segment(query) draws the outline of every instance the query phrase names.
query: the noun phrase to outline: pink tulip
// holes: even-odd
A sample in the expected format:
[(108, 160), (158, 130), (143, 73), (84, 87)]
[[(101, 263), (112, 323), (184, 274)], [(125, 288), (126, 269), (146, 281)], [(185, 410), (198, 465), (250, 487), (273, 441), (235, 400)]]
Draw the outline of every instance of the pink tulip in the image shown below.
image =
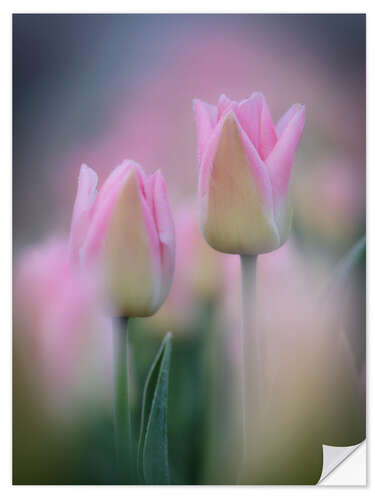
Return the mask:
[(40, 391), (47, 413), (57, 419), (70, 418), (74, 412), (78, 417), (85, 407), (89, 413), (91, 407), (110, 402), (111, 386), (111, 323), (100, 312), (100, 297), (93, 277), (82, 272), (76, 273), (69, 262), (68, 243), (62, 238), (55, 238), (24, 252), (17, 262), (15, 274), (14, 300), (15, 348), (22, 366), (26, 370), (35, 392)]
[(199, 100), (194, 101), (198, 138), (200, 225), (207, 242), (215, 249), (227, 253), (251, 255), (273, 251), (286, 241), (290, 230), (292, 211), (289, 194), (291, 172), (295, 155), (305, 122), (305, 106), (296, 104), (291, 107), (274, 127), (264, 96), (257, 91), (250, 98), (239, 103), (232, 101), (222, 94), (216, 108)]
[(114, 169), (96, 197), (97, 175), (93, 170), (83, 165), (80, 172), (78, 190), (72, 220), (70, 246), (71, 256), (74, 262), (83, 264), (98, 271), (114, 314), (130, 317), (135, 316), (149, 316), (158, 310), (168, 295), (174, 271), (175, 253), (175, 232), (163, 178), (159, 171), (148, 177), (139, 165), (127, 159), (118, 167)]

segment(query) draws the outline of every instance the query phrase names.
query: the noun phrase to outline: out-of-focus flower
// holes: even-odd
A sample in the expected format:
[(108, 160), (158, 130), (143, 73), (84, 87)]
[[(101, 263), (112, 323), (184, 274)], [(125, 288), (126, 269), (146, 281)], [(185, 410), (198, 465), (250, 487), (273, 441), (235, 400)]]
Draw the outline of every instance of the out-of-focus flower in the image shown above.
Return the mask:
[(96, 197), (97, 175), (93, 170), (83, 164), (80, 172), (77, 195), (73, 213), (70, 243), (71, 256), (74, 262), (78, 263), (83, 261), (85, 265), (97, 270), (114, 313), (118, 315), (133, 317), (149, 316), (158, 310), (167, 296), (172, 282), (175, 257), (175, 241), (174, 226), (170, 210), (163, 178), (159, 171), (149, 177), (145, 175), (141, 167), (133, 161), (127, 160), (114, 169)]
[(175, 214), (176, 228), (176, 271), (169, 296), (161, 308), (149, 321), (162, 329), (183, 330), (194, 320), (194, 315), (198, 304), (213, 302), (217, 300), (223, 281), (223, 262), (226, 257), (213, 250), (203, 238), (198, 226), (196, 214), (192, 203), (185, 203)]
[(194, 103), (198, 136), (200, 225), (207, 242), (214, 248), (222, 252), (253, 255), (272, 251), (281, 246), (286, 240), (290, 230), (292, 210), (289, 195), (290, 177), (295, 155), (305, 122), (305, 107), (298, 104), (293, 105), (283, 116), (275, 128), (264, 96), (257, 91), (250, 98), (238, 103), (222, 95), (216, 108), (196, 99)]
[[(339, 319), (356, 317), (356, 304), (347, 302), (344, 312), (342, 305), (348, 290), (338, 289), (333, 297), (321, 303), (321, 295), (332, 269), (330, 260), (316, 255), (303, 253), (291, 237), (284, 246), (274, 252), (259, 256), (257, 274), (257, 327), (261, 333), (261, 340), (265, 355), (265, 366), (264, 377), (267, 411), (258, 436), (259, 465), (263, 461), (266, 473), (273, 480), (293, 481), (297, 475), (306, 476), (306, 481), (319, 478), (321, 470), (321, 443), (341, 446), (353, 444), (363, 430), (360, 384), (358, 376), (353, 369), (353, 355), (348, 348), (349, 344), (339, 326)], [(225, 295), (222, 323), (226, 324), (228, 348), (235, 373), (230, 393), (232, 398), (233, 420), (240, 412), (240, 393), (234, 398), (241, 376), (243, 350), (241, 340), (241, 274), (239, 260), (228, 261), (228, 289)], [(239, 431), (238, 419), (233, 433), (236, 440), (236, 446), (240, 446), (242, 437)], [(276, 461), (276, 470), (272, 457), (283, 456), (283, 462)], [(353, 281), (346, 285), (351, 288), (359, 285)], [(353, 291), (354, 295), (358, 294), (358, 289)]]
[(108, 397), (111, 393), (111, 323), (100, 314), (98, 291), (92, 276), (74, 272), (70, 262), (67, 242), (61, 238), (55, 238), (39, 246), (29, 249), (21, 256), (16, 268), (14, 295), (15, 350), (23, 366), (28, 370), (28, 379), (33, 387), (33, 392), (35, 399), (40, 392), (47, 413), (60, 420), (66, 416), (69, 420), (74, 415), (88, 414), (92, 409), (110, 403)]
[(349, 158), (337, 156), (314, 165), (307, 169), (301, 169), (296, 176), (294, 184), (294, 203), (296, 220), (301, 231), (306, 234), (329, 245), (341, 245), (351, 243), (362, 234), (364, 227), (365, 199), (365, 183), (364, 174), (359, 164), (357, 165)]

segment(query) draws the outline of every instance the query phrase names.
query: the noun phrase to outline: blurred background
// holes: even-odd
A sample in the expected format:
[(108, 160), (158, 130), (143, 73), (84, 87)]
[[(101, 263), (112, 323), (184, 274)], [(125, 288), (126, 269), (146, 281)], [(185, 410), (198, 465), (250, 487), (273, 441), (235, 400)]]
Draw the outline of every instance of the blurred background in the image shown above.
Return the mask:
[[(86, 163), (99, 173), (99, 188), (110, 171), (127, 157), (138, 161), (148, 174), (160, 168), (165, 178), (177, 229), (177, 269), (171, 293), (163, 308), (152, 318), (130, 322), (134, 362), (133, 394), (141, 394), (147, 371), (166, 330), (174, 332), (169, 411), (169, 443), (172, 478), (176, 484), (235, 483), (239, 444), (238, 380), (241, 351), (239, 316), (239, 265), (237, 257), (219, 255), (205, 244), (196, 223), (197, 155), (192, 99), (197, 97), (215, 105), (221, 92), (239, 101), (259, 89), (265, 95), (275, 123), (294, 102), (306, 104), (307, 120), (293, 172), (294, 219), (291, 239), (282, 249), (259, 258), (259, 311), (268, 357), (268, 374), (272, 391), (270, 415), (278, 414), (280, 419), (264, 424), (272, 446), (264, 445), (263, 462), (269, 464), (263, 482), (313, 483), (319, 479), (321, 468), (321, 444), (350, 445), (364, 438), (365, 261), (363, 243), (350, 250), (365, 234), (366, 40), (365, 15), (19, 15), (13, 15), (13, 241), (15, 272), (14, 339), (14, 483), (101, 484), (131, 481), (114, 475), (111, 412), (111, 327), (105, 321), (99, 335), (95, 313), (95, 292), (76, 299), (87, 317), (61, 324), (71, 311), (60, 295), (51, 293), (52, 322), (40, 321), (46, 298), (35, 290), (51, 273), (63, 274), (65, 294), (81, 289), (75, 278), (60, 270), (60, 240), (44, 243), (50, 237), (62, 238), (68, 234), (80, 165)], [(57, 362), (42, 363), (38, 354), (52, 330), (59, 342), (47, 347)], [(39, 244), (48, 245), (49, 272), (39, 270)], [(61, 352), (69, 351), (70, 373), (61, 375)], [(133, 397), (133, 415), (140, 415), (140, 398)], [(281, 456), (284, 469), (272, 466)], [(92, 355), (87, 362), (87, 342)]]

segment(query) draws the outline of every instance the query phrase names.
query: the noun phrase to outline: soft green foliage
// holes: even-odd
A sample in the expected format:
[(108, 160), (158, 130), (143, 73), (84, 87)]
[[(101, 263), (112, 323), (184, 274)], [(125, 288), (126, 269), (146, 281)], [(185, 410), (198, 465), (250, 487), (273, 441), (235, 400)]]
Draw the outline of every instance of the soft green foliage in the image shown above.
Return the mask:
[(138, 471), (143, 481), (147, 484), (170, 484), (168, 461), (167, 416), (168, 394), (168, 384), (172, 336), (169, 332), (165, 337), (152, 365), (145, 384), (143, 399), (141, 425), (139, 440), (138, 457)]
[[(329, 367), (328, 376), (325, 381), (323, 395), (323, 406), (325, 410), (325, 417), (323, 423), (322, 443), (334, 446), (348, 446), (356, 444), (365, 439), (366, 431), (366, 418), (365, 395), (363, 383), (363, 372), (365, 360), (366, 317), (366, 293), (364, 285), (359, 289), (359, 283), (365, 284), (366, 239), (365, 235), (353, 246), (337, 264), (320, 298), (319, 307), (320, 314), (333, 316), (326, 337), (325, 351), (326, 363)], [(335, 303), (338, 295), (341, 299), (339, 305)], [(353, 313), (353, 300), (357, 301), (356, 307)], [(354, 296), (352, 290), (360, 290)]]
[(356, 242), (353, 246), (338, 263), (335, 268), (330, 279), (326, 288), (326, 292), (329, 293), (336, 287), (341, 287), (345, 285), (350, 275), (356, 267), (360, 264), (362, 259), (365, 258), (366, 250), (366, 236), (363, 236), (360, 240)]

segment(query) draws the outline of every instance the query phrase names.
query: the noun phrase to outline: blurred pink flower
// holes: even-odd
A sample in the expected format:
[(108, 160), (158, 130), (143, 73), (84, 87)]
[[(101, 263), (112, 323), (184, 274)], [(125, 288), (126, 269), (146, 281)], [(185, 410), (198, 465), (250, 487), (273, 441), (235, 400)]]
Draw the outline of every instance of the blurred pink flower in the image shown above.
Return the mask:
[(45, 402), (47, 412), (59, 419), (65, 416), (79, 415), (83, 410), (108, 403), (108, 394), (111, 394), (111, 325), (100, 313), (98, 292), (92, 277), (83, 273), (75, 273), (70, 263), (67, 243), (61, 238), (55, 238), (28, 250), (21, 256), (16, 267), (14, 295), (15, 347), (22, 357), (24, 366), (29, 370), (35, 393), (40, 391)]
[(305, 170), (301, 169), (295, 179), (294, 200), (296, 218), (302, 231), (309, 234), (313, 237), (332, 245), (350, 243), (361, 234), (359, 227), (364, 225), (365, 203), (365, 181), (364, 174), (352, 159), (338, 156), (331, 159), (325, 159)]
[(96, 268), (115, 314), (126, 316), (149, 316), (158, 310), (167, 296), (172, 282), (175, 257), (175, 238), (173, 221), (170, 210), (163, 178), (159, 171), (149, 177), (145, 175), (141, 167), (128, 159), (114, 169), (96, 197), (97, 175), (93, 170), (83, 165), (80, 172), (77, 195), (73, 212), (70, 241), (70, 252), (74, 263), (82, 261), (86, 266)]
[(200, 223), (203, 234), (210, 245), (220, 252), (252, 255), (271, 251), (281, 246), (286, 240), (290, 230), (292, 210), (289, 195), (290, 177), (294, 159), (305, 122), (305, 107), (298, 104), (293, 105), (274, 127), (264, 96), (257, 91), (250, 98), (238, 103), (222, 95), (216, 108), (198, 100), (194, 102), (198, 140)]
[(175, 216), (176, 226), (176, 267), (174, 279), (169, 296), (159, 311), (148, 321), (162, 330), (169, 329), (181, 331), (188, 326), (190, 322), (194, 320), (194, 312), (198, 304), (214, 302), (218, 299), (223, 281), (223, 262), (227, 256), (222, 255), (211, 248), (204, 239), (199, 229), (193, 203), (186, 203), (181, 205)]
[[(283, 469), (284, 478), (292, 477), (297, 463), (302, 460), (306, 465), (311, 458), (313, 467), (319, 468), (320, 459), (314, 462), (314, 456), (319, 457), (322, 443), (337, 445), (352, 445), (360, 434), (362, 405), (359, 377), (353, 368), (352, 356), (344, 332), (340, 330), (340, 320), (355, 315), (355, 305), (349, 302), (343, 311), (343, 299), (348, 290), (339, 289), (329, 301), (321, 302), (323, 288), (332, 270), (329, 260), (301, 252), (295, 241), (291, 238), (284, 246), (274, 252), (259, 256), (257, 274), (257, 327), (260, 331), (264, 356), (264, 388), (267, 411), (258, 436), (259, 463), (263, 463), (269, 473), (276, 476)], [(224, 296), (225, 302), (222, 311), (222, 323), (226, 324), (228, 349), (235, 374), (230, 388), (232, 413), (234, 422), (241, 409), (238, 388), (240, 384), (243, 350), (241, 339), (241, 274), (238, 256), (236, 260), (228, 261), (228, 286)], [(234, 428), (235, 446), (240, 446), (242, 435)], [(273, 457), (283, 456), (283, 462), (276, 461), (276, 467)], [(310, 456), (304, 455), (307, 447)], [(321, 471), (316, 470), (318, 478)]]

